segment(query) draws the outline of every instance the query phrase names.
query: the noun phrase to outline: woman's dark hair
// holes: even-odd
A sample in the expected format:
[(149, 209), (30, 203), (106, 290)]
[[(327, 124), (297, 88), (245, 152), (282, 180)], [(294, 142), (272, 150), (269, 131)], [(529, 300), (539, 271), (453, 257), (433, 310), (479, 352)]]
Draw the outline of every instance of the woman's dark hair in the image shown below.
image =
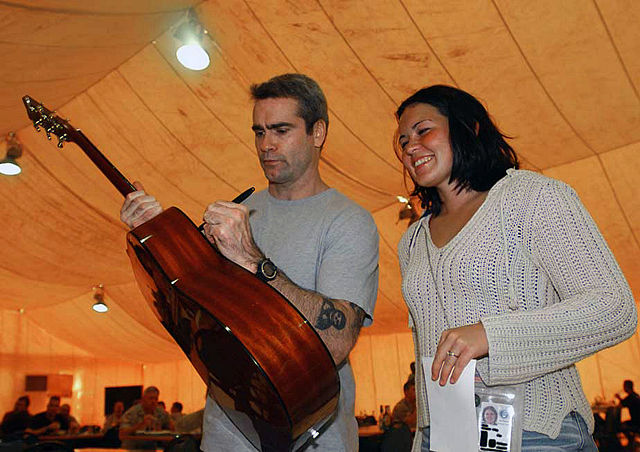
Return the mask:
[[(487, 191), (506, 174), (506, 169), (519, 167), (519, 162), (514, 150), (505, 140), (507, 136), (501, 133), (482, 104), (473, 96), (462, 90), (447, 85), (435, 85), (421, 89), (403, 101), (397, 110), (396, 115), (398, 120), (407, 107), (421, 103), (432, 105), (444, 116), (448, 118), (450, 143), (453, 155), (453, 162), (450, 182), (456, 181), (456, 187), (459, 191), (464, 190)], [(442, 203), (435, 187), (422, 187), (416, 184), (412, 193), (419, 197), (426, 212), (437, 216), (440, 212)], [(397, 156), (401, 158), (401, 150), (396, 140), (395, 146)]]

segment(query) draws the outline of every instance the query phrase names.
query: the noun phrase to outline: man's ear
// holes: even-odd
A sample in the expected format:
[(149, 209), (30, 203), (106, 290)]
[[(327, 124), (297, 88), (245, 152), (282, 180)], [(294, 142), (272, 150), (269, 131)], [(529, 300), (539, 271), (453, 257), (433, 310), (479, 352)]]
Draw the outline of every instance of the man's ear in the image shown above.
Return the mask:
[(319, 148), (322, 147), (326, 139), (326, 134), (327, 130), (325, 121), (319, 118), (314, 124), (312, 129), (312, 133), (314, 146)]

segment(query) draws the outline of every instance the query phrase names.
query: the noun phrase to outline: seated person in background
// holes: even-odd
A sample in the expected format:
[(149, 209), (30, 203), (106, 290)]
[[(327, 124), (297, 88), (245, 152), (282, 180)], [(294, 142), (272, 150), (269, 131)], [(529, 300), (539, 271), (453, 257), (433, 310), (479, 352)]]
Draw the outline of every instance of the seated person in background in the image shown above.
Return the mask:
[(25, 433), (36, 435), (50, 434), (58, 432), (58, 430), (66, 431), (69, 427), (67, 420), (59, 413), (60, 407), (60, 396), (51, 396), (47, 406), (46, 411), (37, 414), (32, 417), (29, 426), (25, 431)]
[(11, 435), (17, 435), (23, 433), (29, 426), (31, 415), (28, 411), (30, 400), (28, 396), (23, 396), (18, 398), (14, 405), (13, 411), (10, 411), (5, 414), (0, 425), (0, 438), (7, 438)]
[(150, 386), (145, 389), (140, 403), (133, 406), (123, 414), (120, 426), (119, 436), (122, 441), (122, 448), (127, 449), (156, 449), (156, 444), (152, 441), (134, 441), (128, 438), (139, 430), (147, 431), (174, 430), (174, 425), (168, 413), (158, 406), (159, 389), (153, 386)]
[(163, 411), (167, 412), (166, 407), (166, 405), (164, 401), (159, 401), (158, 403), (158, 407), (162, 409)]
[(620, 402), (622, 406), (628, 408), (631, 419), (629, 421), (625, 421), (622, 425), (622, 431), (629, 431), (640, 432), (640, 395), (634, 391), (634, 386), (632, 380), (625, 380), (623, 383), (623, 388), (627, 396), (623, 398), (618, 394), (616, 392), (616, 397)]
[(80, 426), (78, 422), (70, 413), (70, 409), (71, 409), (69, 404), (63, 404), (60, 408), (59, 412), (62, 417), (64, 417), (68, 425), (68, 430), (67, 430), (69, 434), (76, 434), (80, 431)]
[(415, 385), (414, 381), (410, 380), (403, 385), (404, 394), (404, 398), (399, 401), (394, 407), (392, 414), (392, 424), (399, 423), (403, 423), (407, 425), (412, 429), (416, 429), (416, 398)]
[(380, 452), (407, 452), (411, 451), (412, 436), (411, 429), (415, 430), (416, 426), (416, 403), (415, 380), (410, 377), (407, 382), (403, 385), (404, 397), (394, 407), (391, 416), (391, 428), (386, 430), (380, 445)]
[(174, 402), (171, 407), (170, 414), (171, 417), (174, 422), (175, 423), (184, 416), (182, 412), (183, 408), (183, 405), (179, 402)]
[(121, 401), (116, 401), (114, 404), (112, 413), (105, 417), (105, 422), (103, 428), (104, 432), (113, 428), (119, 427), (124, 413), (124, 403)]
[(414, 361), (410, 363), (410, 370), (411, 372), (409, 376), (408, 377), (407, 382), (415, 382), (415, 361)]

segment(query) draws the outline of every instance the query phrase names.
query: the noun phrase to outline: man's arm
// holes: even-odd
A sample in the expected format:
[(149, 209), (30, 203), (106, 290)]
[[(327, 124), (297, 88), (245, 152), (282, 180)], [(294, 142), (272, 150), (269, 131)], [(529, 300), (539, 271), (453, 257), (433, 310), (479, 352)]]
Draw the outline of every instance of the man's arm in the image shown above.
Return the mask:
[(150, 414), (145, 414), (143, 418), (138, 422), (134, 424), (130, 423), (133, 422), (128, 418), (123, 418), (119, 430), (119, 437), (121, 440), (128, 436), (134, 434), (137, 430), (142, 430), (146, 427), (151, 424), (153, 420), (153, 416)]
[(29, 427), (25, 429), (25, 433), (30, 434), (37, 436), (42, 435), (48, 432), (55, 432), (60, 428), (60, 424), (57, 422), (52, 422), (52, 423), (39, 428), (33, 428)]
[(276, 289), (301, 312), (316, 330), (327, 347), (336, 365), (341, 364), (348, 356), (356, 342), (366, 313), (358, 306), (348, 301), (328, 298), (316, 292), (303, 289), (296, 285), (279, 269), (277, 277), (268, 283)]
[(69, 421), (69, 425), (68, 432), (71, 433), (78, 433), (80, 429), (80, 425), (78, 421), (72, 416), (70, 416)]
[[(355, 344), (365, 316), (364, 311), (356, 305), (345, 300), (330, 299), (316, 292), (304, 289), (292, 282), (279, 268), (278, 275), (269, 284), (276, 289), (301, 312), (317, 331), (327, 347), (337, 366), (344, 361)], [(247, 206), (221, 201), (209, 205), (203, 217), (205, 222), (204, 232), (206, 236), (224, 256), (252, 273), (256, 273), (259, 262), (265, 257), (254, 241), (249, 222), (249, 212)]]

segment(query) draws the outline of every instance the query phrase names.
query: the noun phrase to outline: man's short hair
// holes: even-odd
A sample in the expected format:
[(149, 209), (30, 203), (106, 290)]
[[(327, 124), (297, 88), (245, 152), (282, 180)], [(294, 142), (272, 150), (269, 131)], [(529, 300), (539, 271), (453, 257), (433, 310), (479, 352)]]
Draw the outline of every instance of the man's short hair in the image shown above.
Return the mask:
[(411, 387), (415, 386), (415, 385), (414, 381), (408, 380), (410, 381), (405, 382), (404, 386), (403, 384), (403, 389), (406, 393), (407, 390), (408, 392)]
[(321, 119), (325, 122), (327, 131), (329, 124), (327, 100), (317, 82), (304, 74), (290, 73), (276, 76), (263, 83), (251, 85), (250, 90), (252, 98), (255, 101), (273, 98), (290, 98), (296, 100), (298, 104), (298, 115), (304, 119), (306, 128), (306, 134), (311, 134), (314, 124)]
[(175, 408), (178, 412), (182, 412), (183, 408), (183, 405), (179, 402), (174, 402), (172, 405), (171, 409), (173, 410)]
[(158, 388), (154, 386), (150, 386), (144, 389), (146, 390), (143, 391), (143, 395), (145, 395), (151, 392), (153, 392), (157, 394), (161, 393), (160, 392)]
[(60, 396), (54, 395), (52, 396), (51, 396), (49, 400), (49, 404), (54, 401), (60, 402), (61, 400)]
[(18, 398), (18, 401), (23, 401), (28, 408), (30, 404), (30, 397), (25, 395)]

